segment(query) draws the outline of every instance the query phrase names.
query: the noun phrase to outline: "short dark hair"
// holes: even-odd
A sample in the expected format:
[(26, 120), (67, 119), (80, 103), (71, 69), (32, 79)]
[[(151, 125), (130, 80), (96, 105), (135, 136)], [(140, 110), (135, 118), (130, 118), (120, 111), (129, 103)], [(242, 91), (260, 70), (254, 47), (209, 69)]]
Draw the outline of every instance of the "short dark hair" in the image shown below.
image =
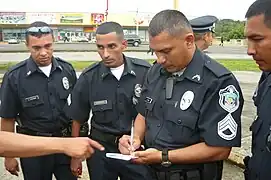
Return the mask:
[(150, 36), (153, 37), (157, 36), (158, 35), (163, 32), (167, 32), (169, 35), (173, 36), (177, 36), (181, 33), (188, 32), (192, 32), (192, 29), (190, 24), (188, 20), (185, 15), (181, 12), (176, 10), (164, 10), (162, 11), (161, 11), (154, 16), (150, 22), (148, 30)]
[(124, 36), (123, 28), (122, 27), (119, 23), (111, 21), (112, 22), (105, 22), (98, 26), (98, 28), (96, 30), (96, 35), (103, 35), (111, 33), (115, 33), (119, 36), (123, 38)]
[[(53, 32), (53, 31), (48, 24), (42, 21), (36, 21), (32, 23), (31, 23), (27, 29), (26, 32), (25, 36), (26, 40), (27, 44), (28, 43), (29, 37), (29, 35), (34, 36), (40, 38), (42, 35), (47, 34), (51, 34), (54, 39)], [(50, 31), (46, 33), (40, 32), (34, 33), (28, 32), (29, 29), (34, 27), (46, 27), (50, 28)]]
[(271, 28), (271, 1), (269, 0), (256, 0), (249, 8), (245, 16), (248, 19), (254, 16), (263, 15), (264, 15), (264, 22), (267, 27)]

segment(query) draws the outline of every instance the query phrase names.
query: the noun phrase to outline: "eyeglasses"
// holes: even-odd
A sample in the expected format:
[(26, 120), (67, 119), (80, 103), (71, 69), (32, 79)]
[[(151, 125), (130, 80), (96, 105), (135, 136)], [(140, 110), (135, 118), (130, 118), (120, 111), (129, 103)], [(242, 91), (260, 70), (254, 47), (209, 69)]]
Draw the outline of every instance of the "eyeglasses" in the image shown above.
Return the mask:
[(35, 34), (38, 33), (47, 34), (52, 32), (52, 29), (51, 28), (47, 26), (42, 26), (44, 27), (31, 27), (26, 30), (26, 33), (31, 33)]

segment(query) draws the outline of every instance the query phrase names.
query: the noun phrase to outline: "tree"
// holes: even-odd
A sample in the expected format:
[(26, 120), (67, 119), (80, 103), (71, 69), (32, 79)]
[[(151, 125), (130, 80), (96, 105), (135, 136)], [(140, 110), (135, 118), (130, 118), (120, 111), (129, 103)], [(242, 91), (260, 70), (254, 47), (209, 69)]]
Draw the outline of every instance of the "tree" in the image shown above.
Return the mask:
[(216, 23), (215, 32), (216, 30), (216, 36), (222, 36), (226, 39), (224, 40), (237, 39), (243, 39), (244, 37), (244, 32), (245, 22), (243, 21), (236, 21), (229, 19), (222, 19)]

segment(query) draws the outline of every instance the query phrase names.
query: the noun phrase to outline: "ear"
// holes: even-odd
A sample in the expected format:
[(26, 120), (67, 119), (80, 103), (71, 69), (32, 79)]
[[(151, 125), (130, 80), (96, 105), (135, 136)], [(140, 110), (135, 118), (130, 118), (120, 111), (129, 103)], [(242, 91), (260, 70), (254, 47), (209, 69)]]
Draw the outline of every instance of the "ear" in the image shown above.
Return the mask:
[(127, 40), (123, 39), (121, 43), (122, 44), (122, 48), (125, 49), (126, 49), (128, 45)]
[(193, 33), (188, 33), (187, 35), (186, 33), (185, 39), (186, 47), (187, 45), (188, 49), (190, 49), (194, 47), (195, 42), (195, 38)]

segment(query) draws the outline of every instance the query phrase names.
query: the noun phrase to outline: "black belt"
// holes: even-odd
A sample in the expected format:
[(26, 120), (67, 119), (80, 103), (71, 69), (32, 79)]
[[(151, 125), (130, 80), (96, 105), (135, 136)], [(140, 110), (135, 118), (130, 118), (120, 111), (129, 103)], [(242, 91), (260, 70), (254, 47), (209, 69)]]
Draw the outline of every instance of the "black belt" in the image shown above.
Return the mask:
[(119, 139), (125, 134), (130, 134), (128, 133), (114, 134), (103, 132), (94, 128), (92, 128), (91, 131), (90, 138), (97, 140), (101, 140), (102, 141), (111, 143), (118, 144)]
[(173, 165), (167, 168), (163, 167), (160, 165), (151, 165), (152, 168), (158, 179), (170, 180), (170, 177), (173, 175), (178, 175), (180, 179), (181, 180), (188, 180), (191, 178), (196, 178), (202, 180), (204, 180), (204, 175), (203, 168), (204, 168), (203, 164), (190, 164), (188, 165)]
[(16, 131), (21, 134), (29, 135), (33, 136), (37, 136), (52, 137), (62, 137), (66, 136), (65, 137), (69, 135), (67, 134), (63, 133), (65, 132), (65, 129), (61, 131), (57, 132), (49, 133), (51, 132), (40, 132), (34, 131), (30, 129), (18, 126), (16, 126)]

